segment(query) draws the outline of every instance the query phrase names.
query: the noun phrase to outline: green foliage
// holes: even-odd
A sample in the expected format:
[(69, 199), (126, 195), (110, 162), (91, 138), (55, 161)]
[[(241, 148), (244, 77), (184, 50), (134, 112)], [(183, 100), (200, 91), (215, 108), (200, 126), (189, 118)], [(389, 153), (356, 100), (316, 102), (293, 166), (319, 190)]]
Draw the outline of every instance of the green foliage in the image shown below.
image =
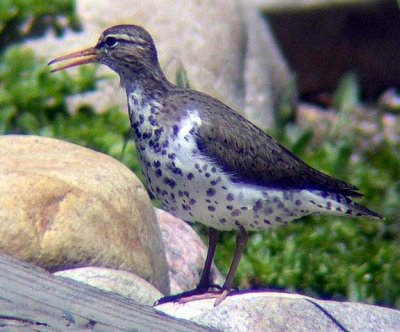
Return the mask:
[(0, 3), (0, 52), (10, 44), (21, 41), (29, 36), (41, 36), (48, 28), (52, 28), (58, 34), (62, 33), (66, 27), (78, 28), (78, 22), (74, 12), (75, 6), (75, 0), (69, 0), (47, 1), (29, 0), (2, 0)]

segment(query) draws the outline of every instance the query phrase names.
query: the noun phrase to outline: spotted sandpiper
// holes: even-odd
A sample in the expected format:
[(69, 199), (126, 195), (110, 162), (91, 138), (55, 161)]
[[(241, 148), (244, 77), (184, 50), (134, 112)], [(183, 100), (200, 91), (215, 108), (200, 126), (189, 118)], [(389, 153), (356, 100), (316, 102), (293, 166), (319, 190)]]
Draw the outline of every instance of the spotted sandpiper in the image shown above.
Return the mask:
[[(329, 176), (311, 167), (231, 108), (209, 95), (188, 89), (179, 88), (167, 80), (160, 67), (155, 46), (150, 34), (138, 25), (118, 25), (105, 30), (94, 47), (54, 59), (49, 64), (71, 59), (74, 60), (52, 71), (56, 71), (92, 62), (102, 63), (114, 70), (121, 78), (121, 84), (126, 90), (130, 122), (134, 132), (135, 141), (142, 168), (149, 188), (165, 209), (184, 220), (200, 222), (209, 228), (209, 249), (201, 278), (197, 288), (175, 298), (183, 300), (182, 295), (191, 298), (217, 297), (216, 305), (222, 301), (232, 289), (234, 276), (248, 239), (247, 231), (257, 231), (287, 224), (293, 220), (314, 213), (383, 219), (380, 215), (352, 201), (349, 197), (361, 196), (357, 187)], [(238, 230), (236, 250), (224, 284), (219, 292), (210, 292), (210, 270), (220, 231)]]

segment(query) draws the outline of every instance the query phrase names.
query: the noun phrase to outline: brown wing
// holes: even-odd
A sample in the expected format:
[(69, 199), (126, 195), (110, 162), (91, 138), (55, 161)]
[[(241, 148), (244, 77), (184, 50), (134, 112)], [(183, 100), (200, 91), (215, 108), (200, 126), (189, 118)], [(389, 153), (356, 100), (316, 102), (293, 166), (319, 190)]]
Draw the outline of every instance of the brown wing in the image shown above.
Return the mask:
[[(358, 188), (341, 180), (335, 179), (309, 166), (299, 158), (278, 143), (271, 137), (258, 128), (239, 114), (217, 100), (206, 95), (193, 93), (190, 105), (201, 112), (202, 124), (196, 134), (196, 141), (200, 151), (222, 166), (223, 170), (230, 174), (233, 181), (257, 184), (263, 186), (277, 188), (296, 188), (313, 189), (336, 192), (351, 196), (362, 196), (357, 192)], [(204, 107), (204, 98), (206, 98), (208, 107)]]

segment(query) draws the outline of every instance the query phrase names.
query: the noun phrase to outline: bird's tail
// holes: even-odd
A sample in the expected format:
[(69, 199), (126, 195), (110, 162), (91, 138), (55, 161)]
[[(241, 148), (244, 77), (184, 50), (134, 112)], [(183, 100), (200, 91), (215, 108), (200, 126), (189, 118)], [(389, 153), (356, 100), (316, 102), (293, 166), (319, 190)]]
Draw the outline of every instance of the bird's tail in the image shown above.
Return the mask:
[(374, 219), (382, 220), (385, 218), (377, 212), (370, 210), (370, 209), (355, 202), (346, 196), (342, 194), (329, 192), (317, 191), (311, 190), (310, 194), (315, 197), (308, 199), (309, 204), (314, 207), (310, 210), (316, 213), (329, 214), (342, 215), (346, 215), (350, 217), (366, 217)]

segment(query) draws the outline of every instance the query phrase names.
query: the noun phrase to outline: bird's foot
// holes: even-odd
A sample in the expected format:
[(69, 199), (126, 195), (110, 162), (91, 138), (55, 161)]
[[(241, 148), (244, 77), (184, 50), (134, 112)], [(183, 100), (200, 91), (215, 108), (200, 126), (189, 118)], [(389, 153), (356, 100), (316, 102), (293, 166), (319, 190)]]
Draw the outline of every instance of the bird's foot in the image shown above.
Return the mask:
[(158, 300), (155, 305), (171, 302), (182, 304), (194, 301), (208, 299), (216, 299), (214, 303), (214, 308), (218, 305), (229, 295), (237, 292), (239, 290), (223, 290), (220, 286), (216, 287), (213, 284), (212, 288), (220, 288), (216, 291), (212, 291), (201, 289), (195, 289), (178, 294), (164, 297)]

